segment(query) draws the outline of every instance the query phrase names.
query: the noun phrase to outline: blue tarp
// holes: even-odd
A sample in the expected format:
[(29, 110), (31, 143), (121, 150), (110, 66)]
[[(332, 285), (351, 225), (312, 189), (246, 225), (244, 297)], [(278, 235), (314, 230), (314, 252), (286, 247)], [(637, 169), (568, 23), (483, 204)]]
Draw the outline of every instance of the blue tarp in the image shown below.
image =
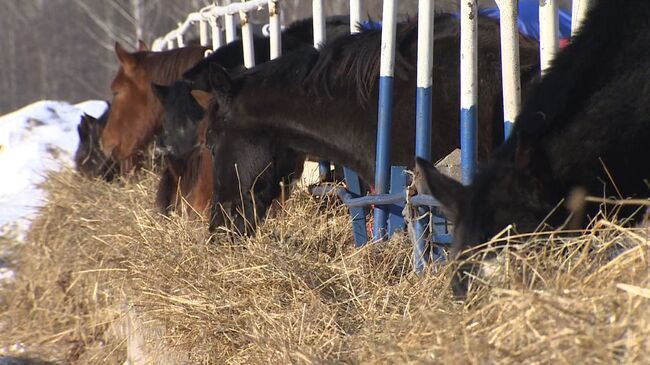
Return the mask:
[[(519, 0), (519, 6), (518, 27), (521, 33), (529, 37), (539, 40), (540, 36), (539, 17), (539, 0)], [(565, 10), (561, 9), (559, 11), (559, 24), (560, 38), (569, 38), (571, 35), (571, 14)], [(500, 17), (499, 9), (495, 7), (481, 9), (478, 13), (498, 20)]]

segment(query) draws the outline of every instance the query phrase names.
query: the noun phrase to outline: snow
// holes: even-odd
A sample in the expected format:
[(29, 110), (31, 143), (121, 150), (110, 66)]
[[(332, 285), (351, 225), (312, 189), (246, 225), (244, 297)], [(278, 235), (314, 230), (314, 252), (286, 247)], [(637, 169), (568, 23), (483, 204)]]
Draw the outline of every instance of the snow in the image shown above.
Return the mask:
[(24, 233), (29, 226), (29, 220), (44, 200), (44, 193), (39, 187), (48, 171), (58, 170), (63, 166), (72, 166), (74, 154), (78, 143), (78, 136), (76, 128), (83, 112), (98, 118), (106, 108), (106, 102), (91, 100), (75, 105), (57, 101), (39, 101), (7, 115), (0, 117), (0, 169), (3, 177), (0, 181), (0, 234), (10, 229), (15, 232)]

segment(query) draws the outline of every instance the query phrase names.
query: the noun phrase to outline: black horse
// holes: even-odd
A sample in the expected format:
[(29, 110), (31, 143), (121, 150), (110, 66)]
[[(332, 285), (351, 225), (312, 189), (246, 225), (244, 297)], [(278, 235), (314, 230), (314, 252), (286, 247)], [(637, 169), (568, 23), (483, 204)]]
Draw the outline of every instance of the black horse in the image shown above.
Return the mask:
[[(647, 150), (650, 139), (650, 52), (645, 45), (650, 43), (650, 2), (621, 2), (613, 0), (598, 0), (589, 13), (581, 30), (568, 47), (559, 54), (539, 84), (533, 88), (506, 143), (496, 151), (490, 163), (482, 167), (471, 186), (464, 187), (438, 173), (434, 167), (424, 161), (418, 161), (419, 170), (424, 178), (423, 191), (429, 191), (443, 204), (448, 216), (455, 224), (453, 255), (463, 259), (461, 251), (484, 242), (511, 223), (520, 232), (533, 232), (544, 223), (550, 228), (560, 228), (570, 221), (572, 225), (583, 226), (600, 210), (597, 203), (579, 207), (561, 203), (579, 190), (590, 195), (620, 198), (649, 197), (650, 161)], [(465, 273), (479, 269), (472, 266), (463, 266), (456, 277), (454, 288), (457, 295), (464, 296), (469, 282)], [(627, 206), (619, 212), (620, 216), (638, 218), (635, 207)]]
[[(353, 35), (342, 36), (326, 44), (320, 52), (312, 47), (304, 47), (234, 77), (219, 67), (211, 67), (209, 81), (214, 91), (209, 117), (211, 130), (227, 135), (233, 131), (240, 133), (263, 133), (274, 137), (276, 141), (299, 151), (324, 158), (353, 169), (367, 182), (374, 181), (378, 89), (377, 84), (381, 43), (381, 31), (372, 29)], [(432, 159), (439, 159), (458, 147), (460, 138), (459, 123), (459, 49), (460, 30), (458, 19), (451, 15), (440, 15), (435, 18)], [(411, 22), (398, 25), (394, 109), (392, 129), (391, 164), (413, 167), (415, 127), (415, 68), (417, 48), (417, 24)], [(479, 61), (480, 89), (478, 110), (479, 126), (479, 156), (484, 159), (492, 149), (502, 142), (503, 128), (499, 31), (499, 24), (491, 19), (479, 17), (479, 52), (482, 56)], [(523, 80), (526, 85), (538, 72), (538, 44), (521, 35), (520, 40)]]
[(79, 144), (74, 156), (75, 166), (78, 172), (84, 176), (91, 178), (100, 178), (108, 182), (112, 181), (118, 172), (118, 166), (112, 159), (105, 157), (100, 148), (99, 141), (102, 130), (106, 123), (110, 109), (110, 103), (103, 114), (97, 119), (84, 113), (77, 128), (79, 139)]

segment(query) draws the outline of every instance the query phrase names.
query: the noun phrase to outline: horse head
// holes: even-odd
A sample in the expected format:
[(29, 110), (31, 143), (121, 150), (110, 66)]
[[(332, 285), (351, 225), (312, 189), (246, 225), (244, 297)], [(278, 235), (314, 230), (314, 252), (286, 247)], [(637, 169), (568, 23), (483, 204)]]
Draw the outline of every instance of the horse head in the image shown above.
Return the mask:
[(191, 92), (191, 87), (186, 81), (178, 81), (170, 86), (164, 86), (156, 84), (152, 84), (153, 91), (163, 106), (165, 111), (162, 123), (163, 127), (161, 138), (161, 142), (164, 149), (169, 153), (179, 158), (189, 155), (199, 144), (199, 125), (205, 114), (204, 110), (200, 104), (196, 102)]
[[(101, 148), (105, 155), (109, 156), (122, 163), (127, 160), (132, 159), (152, 138), (159, 126), (159, 117), (162, 112), (162, 107), (151, 89), (151, 76), (142, 61), (149, 52), (145, 51), (146, 47), (141, 41), (140, 46), (141, 51), (129, 53), (118, 43), (115, 44), (115, 51), (120, 64), (118, 72), (111, 84), (111, 89), (113, 93), (112, 108), (105, 127), (101, 136)], [(133, 168), (130, 163), (126, 170)]]

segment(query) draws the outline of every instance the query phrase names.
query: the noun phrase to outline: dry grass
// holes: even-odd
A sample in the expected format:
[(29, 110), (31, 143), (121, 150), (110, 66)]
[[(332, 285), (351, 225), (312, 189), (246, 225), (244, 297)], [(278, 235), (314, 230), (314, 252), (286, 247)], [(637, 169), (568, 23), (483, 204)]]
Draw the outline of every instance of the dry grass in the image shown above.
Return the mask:
[[(499, 255), (497, 271), (462, 304), (454, 301), (448, 288), (451, 268), (443, 267), (419, 277), (411, 272), (410, 245), (403, 236), (356, 251), (352, 244), (350, 224), (342, 207), (323, 212), (320, 203), (303, 193), (294, 194), (281, 217), (270, 219), (256, 237), (234, 241), (218, 236), (219, 245), (210, 244), (204, 224), (175, 217), (168, 219), (156, 214), (151, 204), (156, 177), (146, 173), (136, 182), (111, 185), (83, 180), (70, 171), (54, 174), (46, 184), (50, 199), (33, 225), (28, 241), (15, 251), (16, 281), (0, 293), (3, 299), (0, 321), (0, 347), (23, 343), (29, 356), (73, 364), (120, 363), (126, 359), (125, 335), (114, 329), (128, 308), (163, 338), (162, 342), (179, 356), (179, 362), (253, 364), (284, 363), (516, 363), (650, 363), (650, 282), (648, 232), (623, 228), (602, 220), (583, 236), (571, 239), (537, 237), (519, 246), (511, 246)], [(624, 245), (628, 250), (611, 260), (614, 246)], [(524, 238), (510, 237), (513, 242)]]

